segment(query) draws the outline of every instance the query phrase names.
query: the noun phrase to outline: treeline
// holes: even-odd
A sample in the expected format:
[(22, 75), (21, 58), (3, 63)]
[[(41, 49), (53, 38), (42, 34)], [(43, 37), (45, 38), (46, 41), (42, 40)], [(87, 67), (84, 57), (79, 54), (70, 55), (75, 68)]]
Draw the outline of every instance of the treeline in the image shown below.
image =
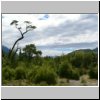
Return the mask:
[[(24, 47), (22, 51), (20, 48), (19, 53), (16, 53), (16, 51), (13, 52), (11, 57), (7, 56), (9, 55), (3, 51), (2, 52), (2, 85), (13, 85), (13, 82), (15, 80), (23, 80), (23, 83), (25, 80), (25, 84), (23, 85), (56, 85), (58, 81), (59, 78), (65, 78), (69, 80), (71, 79), (75, 80), (79, 80), (82, 75), (89, 75), (90, 78), (94, 79), (98, 79), (98, 57), (97, 53), (94, 52), (90, 50), (91, 51), (87, 51), (79, 50), (75, 51), (66, 55), (64, 55), (53, 57), (45, 56), (47, 57), (42, 57), (42, 52), (39, 50), (37, 50), (36, 46), (32, 44), (28, 45), (26, 45), (25, 48)], [(9, 81), (12, 82), (12, 84), (8, 84)]]

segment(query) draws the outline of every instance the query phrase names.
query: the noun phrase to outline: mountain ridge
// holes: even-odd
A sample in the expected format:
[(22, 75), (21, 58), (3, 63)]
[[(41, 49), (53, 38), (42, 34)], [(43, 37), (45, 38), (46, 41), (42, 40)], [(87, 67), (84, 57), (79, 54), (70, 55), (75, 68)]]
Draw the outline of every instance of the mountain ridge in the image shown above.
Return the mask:
[[(81, 51), (86, 52), (92, 51), (98, 54), (98, 47), (97, 47), (93, 49), (81, 49), (75, 50), (67, 54), (69, 54), (73, 52)], [(7, 47), (3, 45), (2, 44), (2, 48), (3, 52), (8, 53), (9, 53), (10, 49)]]
[(6, 53), (9, 53), (10, 49), (7, 47), (3, 45), (2, 46), (2, 51)]

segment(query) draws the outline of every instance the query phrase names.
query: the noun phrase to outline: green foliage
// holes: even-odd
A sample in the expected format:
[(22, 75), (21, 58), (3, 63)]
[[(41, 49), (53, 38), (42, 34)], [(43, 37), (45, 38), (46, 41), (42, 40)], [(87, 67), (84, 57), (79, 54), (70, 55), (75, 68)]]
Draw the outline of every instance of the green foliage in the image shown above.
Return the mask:
[(80, 74), (79, 75), (79, 71), (76, 67), (76, 69), (72, 67), (72, 65), (67, 61), (62, 63), (61, 62), (59, 69), (59, 76), (63, 78), (73, 79), (78, 80), (79, 80)]
[(43, 66), (39, 68), (36, 75), (34, 79), (34, 82), (37, 83), (45, 82), (50, 85), (55, 84), (56, 84), (57, 80), (57, 76), (53, 69), (48, 66)]
[(8, 67), (10, 66), (5, 66), (7, 67), (2, 68), (2, 76), (3, 80), (9, 80), (14, 79), (15, 75), (15, 73), (14, 69), (10, 68)]
[(15, 70), (15, 78), (16, 80), (21, 79), (26, 79), (26, 72), (24, 67), (19, 66), (19, 68), (18, 66)]
[(79, 70), (80, 75), (83, 76), (81, 75), (87, 74), (87, 70), (88, 71), (86, 68), (82, 67), (81, 67)]
[(71, 64), (67, 61), (66, 62), (62, 62), (59, 66), (60, 66), (59, 69), (59, 76), (65, 78), (70, 78), (70, 77), (72, 74), (72, 68)]
[(90, 78), (98, 79), (98, 66), (95, 67), (90, 69), (89, 74)]
[(79, 80), (80, 76), (79, 70), (74, 68), (72, 71), (72, 76), (71, 74), (70, 78), (75, 80)]
[(33, 55), (34, 54), (36, 53), (36, 48), (34, 44), (29, 44), (31, 45), (26, 45), (25, 49), (24, 47), (23, 50), (27, 57), (31, 58)]
[(26, 57), (28, 57), (29, 61), (33, 56), (37, 56), (37, 57), (41, 56), (42, 52), (39, 50), (37, 50), (35, 45), (33, 44), (29, 44), (31, 45), (26, 45), (25, 49), (24, 47), (23, 50), (23, 51)]
[(68, 56), (67, 56), (70, 63), (74, 66), (78, 68), (82, 67), (87, 69), (88, 68), (90, 67), (88, 66), (95, 65), (97, 64), (97, 61), (98, 57), (97, 59), (97, 54), (96, 54), (92, 51), (80, 51), (82, 50), (78, 51), (68, 54)]
[(83, 59), (83, 54), (84, 56), (83, 52), (77, 52), (73, 53), (73, 54), (70, 58), (70, 62), (71, 62), (73, 66), (80, 67), (82, 63)]
[(36, 75), (38, 70), (38, 66), (36, 66), (28, 70), (27, 77), (28, 80), (33, 83), (34, 81), (34, 79)]

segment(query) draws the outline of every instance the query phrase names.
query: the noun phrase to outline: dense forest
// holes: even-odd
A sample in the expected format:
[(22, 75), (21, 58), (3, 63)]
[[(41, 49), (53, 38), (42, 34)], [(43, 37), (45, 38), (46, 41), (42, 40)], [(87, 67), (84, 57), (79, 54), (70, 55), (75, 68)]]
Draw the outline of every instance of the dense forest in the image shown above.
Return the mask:
[(42, 57), (42, 52), (38, 50), (34, 44), (29, 44), (31, 45), (27, 45), (22, 49), (24, 50), (18, 50), (20, 51), (18, 55), (15, 50), (13, 53), (13, 55), (10, 59), (8, 55), (9, 54), (7, 50), (5, 49), (2, 50), (2, 85), (16, 85), (21, 86), (19, 85), (30, 86), (52, 86), (60, 86), (62, 85), (67, 86), (71, 85), (70, 82), (70, 80), (75, 80), (80, 82), (80, 84), (75, 84), (78, 85), (90, 85), (86, 83), (88, 83), (89, 79), (97, 80), (98, 78), (98, 53), (97, 48), (93, 50), (87, 49), (81, 50), (77, 50), (72, 52), (68, 54), (62, 54), (61, 56), (57, 56), (53, 57), (49, 56)]
[(4, 46), (2, 46), (2, 85), (11, 86), (75, 86), (75, 85), (79, 86), (94, 85), (98, 85), (98, 48), (92, 50), (88, 49), (85, 49), (77, 50), (67, 54), (63, 54), (59, 56), (42, 56), (42, 51), (38, 50), (35, 44), (29, 44), (25, 46), (22, 49), (20, 46), (20, 49), (17, 45), (24, 37), (24, 35), (30, 31), (34, 30), (37, 27), (32, 25), (31, 26), (31, 22), (27, 21), (24, 22), (26, 26), (24, 33), (21, 26), (20, 28), (18, 25), (18, 21), (14, 20), (13, 20), (10, 25), (14, 25), (15, 27), (19, 32), (21, 36), (16, 40), (11, 49), (9, 49)]

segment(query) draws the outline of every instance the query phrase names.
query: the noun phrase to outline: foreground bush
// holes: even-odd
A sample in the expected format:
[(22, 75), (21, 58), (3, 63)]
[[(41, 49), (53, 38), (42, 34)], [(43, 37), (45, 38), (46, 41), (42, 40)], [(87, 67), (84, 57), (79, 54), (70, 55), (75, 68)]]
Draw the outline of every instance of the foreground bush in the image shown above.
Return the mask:
[(65, 61), (67, 62), (63, 62), (60, 64), (59, 71), (59, 76), (63, 78), (73, 79), (78, 80), (79, 80), (79, 76), (80, 77), (78, 69), (72, 67), (72, 66), (69, 62)]
[(71, 64), (66, 61), (67, 62), (62, 62), (59, 67), (59, 76), (63, 78), (70, 78), (72, 74), (72, 68)]
[(33, 83), (34, 81), (34, 79), (36, 75), (38, 70), (38, 66), (34, 66), (36, 67), (33, 67), (28, 70), (27, 77), (28, 80)]
[(75, 67), (72, 71), (72, 76), (71, 74), (70, 79), (79, 80), (80, 79), (80, 75), (78, 69), (75, 69)]
[(95, 67), (90, 69), (89, 74), (90, 78), (92, 79), (95, 78), (93, 79), (98, 79), (98, 66)]
[(40, 67), (38, 70), (36, 75), (34, 79), (34, 82), (37, 83), (45, 82), (50, 85), (55, 84), (56, 84), (57, 80), (57, 76), (53, 69), (47, 66), (42, 66), (44, 67)]
[(15, 78), (16, 80), (21, 79), (25, 79), (26, 77), (26, 72), (24, 67), (17, 67), (15, 70)]
[(14, 79), (15, 72), (14, 69), (13, 69), (8, 66), (7, 66), (3, 68), (2, 71), (2, 76), (3, 80), (9, 80)]

